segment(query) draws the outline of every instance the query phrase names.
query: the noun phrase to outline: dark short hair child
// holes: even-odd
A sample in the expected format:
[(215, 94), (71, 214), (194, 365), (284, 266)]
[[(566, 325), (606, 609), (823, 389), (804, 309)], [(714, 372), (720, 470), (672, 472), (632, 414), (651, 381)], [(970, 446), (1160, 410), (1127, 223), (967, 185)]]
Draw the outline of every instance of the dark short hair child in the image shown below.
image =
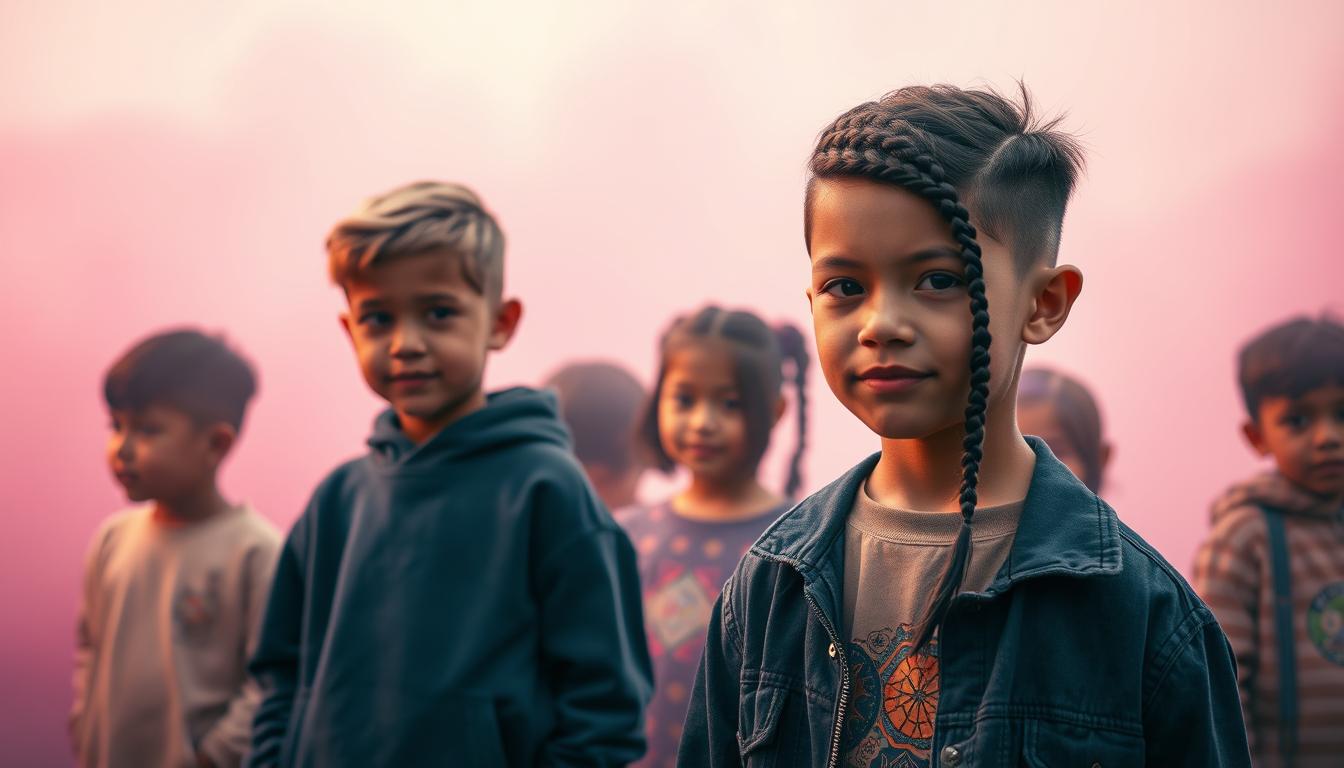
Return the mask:
[(1250, 419), (1259, 420), (1259, 405), (1267, 397), (1296, 398), (1311, 390), (1330, 384), (1344, 385), (1344, 324), (1328, 315), (1317, 318), (1298, 317), (1270, 328), (1248, 341), (1238, 353), (1238, 380), (1243, 400)]
[(1344, 633), (1335, 628), (1344, 627), (1344, 549), (1341, 545), (1340, 520), (1344, 513), (1344, 325), (1328, 314), (1316, 318), (1298, 317), (1275, 325), (1249, 340), (1237, 354), (1237, 378), (1248, 417), (1242, 428), (1250, 447), (1273, 467), (1231, 485), (1211, 505), (1209, 534), (1196, 555), (1192, 584), (1221, 621), (1238, 662), (1238, 679), (1253, 759), (1261, 765), (1335, 765), (1344, 751), (1344, 719), (1337, 704), (1344, 699)]
[(251, 366), (220, 338), (189, 328), (155, 334), (139, 342), (116, 361), (106, 373), (103, 388), (106, 403), (111, 410), (139, 410), (151, 405), (167, 405), (186, 413), (201, 424), (216, 421), (225, 422), (240, 431), (246, 409), (257, 388), (256, 376)]
[(613, 511), (634, 502), (639, 480), (646, 465), (636, 443), (636, 430), (647, 396), (644, 386), (623, 367), (610, 362), (588, 361), (567, 364), (546, 379), (544, 386), (557, 392), (561, 416), (573, 436), (575, 454), (604, 502)]

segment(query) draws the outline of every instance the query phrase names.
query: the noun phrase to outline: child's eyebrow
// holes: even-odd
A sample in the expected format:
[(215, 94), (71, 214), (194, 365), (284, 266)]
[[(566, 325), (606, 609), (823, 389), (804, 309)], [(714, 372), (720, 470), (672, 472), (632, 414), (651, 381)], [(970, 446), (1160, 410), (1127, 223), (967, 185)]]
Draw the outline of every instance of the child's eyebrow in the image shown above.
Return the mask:
[[(846, 270), (861, 270), (868, 269), (871, 265), (861, 260), (839, 255), (828, 255), (816, 259), (813, 263), (813, 271)], [(939, 259), (950, 258), (961, 259), (961, 252), (950, 246), (933, 246), (900, 256), (897, 260), (904, 263), (916, 263)]]
[(457, 297), (451, 294), (439, 292), (439, 293), (424, 294), (417, 296), (417, 301), (427, 304), (436, 303), (442, 303), (455, 304), (459, 303)]

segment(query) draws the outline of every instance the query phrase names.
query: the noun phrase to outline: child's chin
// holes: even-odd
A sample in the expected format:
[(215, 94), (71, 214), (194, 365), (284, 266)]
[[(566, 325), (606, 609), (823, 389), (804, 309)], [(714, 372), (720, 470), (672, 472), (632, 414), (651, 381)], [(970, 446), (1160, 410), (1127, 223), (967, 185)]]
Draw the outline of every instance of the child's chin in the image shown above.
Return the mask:
[(870, 430), (883, 439), (892, 440), (916, 440), (926, 438), (942, 430), (945, 426), (928, 421), (914, 420), (907, 418), (896, 418), (889, 415), (876, 414), (861, 419)]

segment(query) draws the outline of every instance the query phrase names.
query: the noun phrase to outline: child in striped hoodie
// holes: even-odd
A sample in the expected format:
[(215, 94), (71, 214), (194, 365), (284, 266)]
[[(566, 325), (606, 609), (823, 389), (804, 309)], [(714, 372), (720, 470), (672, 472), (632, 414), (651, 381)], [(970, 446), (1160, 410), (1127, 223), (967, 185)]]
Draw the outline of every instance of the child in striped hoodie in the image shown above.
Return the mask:
[(1243, 432), (1259, 455), (1273, 458), (1276, 469), (1230, 488), (1213, 506), (1212, 532), (1197, 555), (1194, 586), (1218, 618), (1233, 647), (1253, 758), (1257, 766), (1338, 766), (1344, 751), (1344, 325), (1330, 318), (1299, 318), (1273, 328), (1248, 343), (1240, 353), (1239, 378), (1249, 417)]

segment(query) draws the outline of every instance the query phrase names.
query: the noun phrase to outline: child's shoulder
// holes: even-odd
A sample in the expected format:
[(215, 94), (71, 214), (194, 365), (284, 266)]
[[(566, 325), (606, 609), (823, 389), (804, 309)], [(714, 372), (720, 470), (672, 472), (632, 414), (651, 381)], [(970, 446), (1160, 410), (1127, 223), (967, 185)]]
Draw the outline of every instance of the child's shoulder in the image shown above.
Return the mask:
[(266, 551), (277, 550), (280, 546), (282, 537), (275, 525), (249, 505), (245, 504), (240, 506), (228, 521), (228, 525), (223, 528), (235, 548)]
[(125, 538), (127, 534), (149, 524), (153, 513), (153, 507), (149, 505), (141, 505), (120, 510), (108, 516), (101, 521), (94, 534), (91, 541), (91, 547), (98, 549), (104, 549), (114, 546)]

